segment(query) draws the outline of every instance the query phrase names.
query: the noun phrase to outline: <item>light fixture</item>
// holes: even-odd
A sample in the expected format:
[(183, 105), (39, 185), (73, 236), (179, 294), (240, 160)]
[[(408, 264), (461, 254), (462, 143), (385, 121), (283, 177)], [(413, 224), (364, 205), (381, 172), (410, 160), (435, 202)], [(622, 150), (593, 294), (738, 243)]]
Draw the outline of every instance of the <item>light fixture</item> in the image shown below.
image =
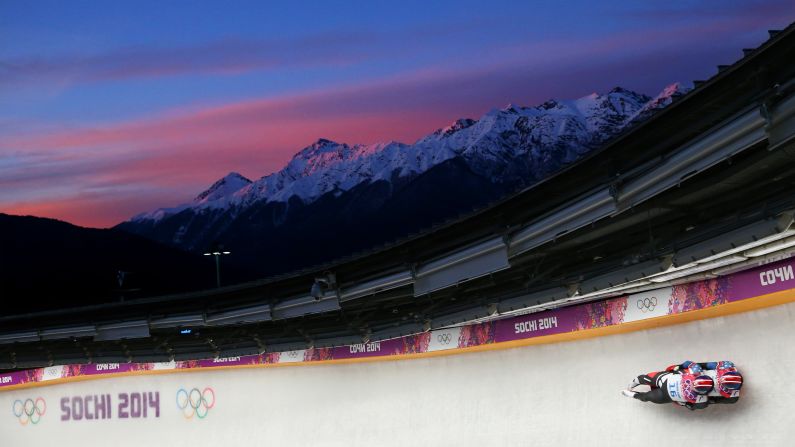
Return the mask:
[(316, 279), (310, 289), (310, 295), (316, 300), (320, 300), (323, 296), (323, 292), (321, 286), (321, 280)]
[(218, 244), (216, 250), (214, 251), (203, 253), (204, 256), (211, 256), (211, 255), (215, 257), (216, 273), (216, 284), (219, 289), (221, 284), (220, 275), (220, 259), (219, 261), (221, 255), (228, 255), (232, 253), (229, 251), (222, 251), (223, 246)]
[(315, 301), (319, 301), (324, 298), (326, 292), (336, 290), (336, 278), (335, 274), (329, 272), (325, 272), (323, 277), (316, 277), (313, 284), (310, 289), (310, 294)]

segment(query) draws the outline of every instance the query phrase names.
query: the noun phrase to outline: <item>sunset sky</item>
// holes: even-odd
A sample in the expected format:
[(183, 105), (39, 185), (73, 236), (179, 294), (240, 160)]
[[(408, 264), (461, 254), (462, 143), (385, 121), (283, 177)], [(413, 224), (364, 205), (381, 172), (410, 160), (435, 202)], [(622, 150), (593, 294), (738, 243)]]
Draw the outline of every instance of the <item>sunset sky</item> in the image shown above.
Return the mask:
[(0, 1), (0, 212), (58, 218), (83, 226), (109, 227), (143, 211), (184, 203), (232, 170), (254, 180), (280, 169), (299, 150), (321, 137), (351, 144), (393, 140), (410, 142), (461, 117), (477, 118), (490, 109), (511, 103), (534, 105), (550, 98), (574, 98), (620, 86), (653, 95), (670, 83), (710, 78), (719, 64), (731, 64), (742, 56), (741, 48), (756, 47), (767, 39), (767, 29), (781, 29), (795, 19), (795, 3), (791, 0), (740, 0), (640, 2), (620, 1), (351, 1), (300, 2), (230, 1)]

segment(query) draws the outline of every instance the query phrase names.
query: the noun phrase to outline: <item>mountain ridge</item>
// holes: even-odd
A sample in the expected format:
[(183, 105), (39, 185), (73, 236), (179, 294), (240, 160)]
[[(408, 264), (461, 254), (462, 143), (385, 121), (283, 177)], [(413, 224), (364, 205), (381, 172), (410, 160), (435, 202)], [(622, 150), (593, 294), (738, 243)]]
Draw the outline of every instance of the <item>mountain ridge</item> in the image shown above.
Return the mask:
[(187, 204), (155, 210), (119, 224), (118, 228), (196, 253), (222, 242), (242, 265), (256, 265), (260, 275), (277, 274), (325, 262), (400, 239), (457, 216), (473, 212), (549, 176), (571, 164), (668, 104), (686, 91), (676, 83), (653, 98), (618, 87), (605, 94), (593, 94), (573, 100), (551, 100), (532, 108), (513, 105), (489, 111), (478, 119), (462, 118), (409, 144), (394, 142), (351, 145), (321, 138), (296, 153), (283, 169), (252, 182), (232, 172)]
[[(472, 152), (479, 151), (487, 158), (500, 159), (499, 155), (476, 143), (485, 136), (484, 128), (491, 131), (503, 114), (526, 118), (520, 124), (533, 139), (535, 144), (550, 145), (553, 139), (575, 142), (586, 148), (593, 134), (611, 135), (615, 133), (610, 129), (634, 123), (638, 118), (667, 105), (676, 97), (687, 91), (677, 82), (665, 88), (657, 97), (653, 98), (619, 87), (612, 88), (605, 96), (594, 93), (574, 100), (550, 100), (533, 107), (522, 107), (511, 104), (502, 109), (492, 109), (479, 119), (459, 118), (449, 125), (420, 138), (412, 145), (394, 141), (351, 145), (321, 138), (297, 152), (283, 169), (252, 181), (233, 171), (216, 182), (207, 190), (201, 193), (191, 202), (168, 208), (161, 208), (134, 216), (130, 221), (159, 220), (187, 209), (220, 208), (245, 205), (261, 200), (287, 202), (293, 194), (308, 204), (325, 193), (338, 189), (347, 190), (363, 181), (390, 180), (393, 175), (404, 176), (420, 173), (445, 160), (462, 154), (472, 156)], [(544, 122), (548, 117), (562, 117), (566, 119), (576, 116), (583, 119), (585, 127), (578, 127), (576, 123), (554, 123), (565, 126), (556, 133), (553, 126)], [(582, 154), (572, 153), (565, 159), (569, 163)], [(598, 113), (600, 108), (604, 110), (612, 108), (615, 113)], [(466, 132), (479, 125), (481, 132)], [(456, 138), (463, 132), (467, 139)], [(543, 132), (533, 131), (543, 125)], [(448, 139), (456, 141), (446, 145)]]

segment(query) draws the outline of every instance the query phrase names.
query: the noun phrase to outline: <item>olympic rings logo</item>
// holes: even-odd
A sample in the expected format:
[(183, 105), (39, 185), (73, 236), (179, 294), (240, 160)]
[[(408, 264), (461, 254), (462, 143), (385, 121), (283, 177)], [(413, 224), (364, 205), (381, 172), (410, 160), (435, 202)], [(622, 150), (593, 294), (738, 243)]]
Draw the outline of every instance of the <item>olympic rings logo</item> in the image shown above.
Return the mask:
[(452, 341), (452, 335), (449, 333), (443, 333), (437, 335), (437, 341), (442, 344), (447, 345)]
[(649, 298), (637, 299), (637, 305), (638, 309), (642, 311), (643, 313), (648, 312), (652, 312), (655, 308), (657, 306), (658, 302), (656, 297), (653, 296)]
[(691, 379), (683, 379), (683, 393), (685, 397), (691, 400), (695, 400), (696, 398), (696, 393), (694, 389), (693, 388), (693, 383)]
[(185, 418), (190, 420), (195, 414), (200, 420), (206, 417), (210, 409), (214, 407), (215, 403), (215, 392), (211, 387), (207, 387), (202, 391), (197, 388), (193, 388), (189, 391), (183, 388), (179, 389), (176, 394), (177, 407), (182, 411)]
[(21, 425), (36, 424), (40, 422), (41, 418), (46, 412), (47, 407), (46, 402), (43, 398), (39, 397), (34, 400), (30, 398), (23, 400), (15, 400), (12, 405), (12, 411), (15, 417), (17, 417)]
[(294, 351), (288, 351), (287, 353), (287, 357), (292, 359), (296, 359), (298, 356), (298, 351), (292, 350)]

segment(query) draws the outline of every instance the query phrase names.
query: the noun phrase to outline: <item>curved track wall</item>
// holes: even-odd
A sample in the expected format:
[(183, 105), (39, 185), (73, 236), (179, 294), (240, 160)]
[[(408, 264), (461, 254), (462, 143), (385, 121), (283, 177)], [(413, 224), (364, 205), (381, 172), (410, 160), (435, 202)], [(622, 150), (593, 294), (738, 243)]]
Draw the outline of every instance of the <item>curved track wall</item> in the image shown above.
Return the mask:
[[(315, 445), (338, 446), (361, 445), (403, 446), (408, 445), (611, 445), (666, 445), (683, 441), (730, 445), (788, 445), (795, 433), (791, 418), (795, 405), (779, 393), (795, 363), (795, 304), (791, 303), (750, 312), (665, 327), (579, 341), (406, 361), (196, 372), (114, 378), (16, 390), (0, 393), (0, 430), (4, 446), (56, 445), (67, 447), (99, 442), (122, 446), (168, 445), (193, 447), (243, 444), (294, 446)], [(740, 403), (693, 412), (670, 405), (645, 404), (622, 397), (619, 392), (634, 375), (684, 359), (709, 360), (727, 357), (736, 361), (747, 380)], [(61, 421), (60, 400), (110, 394), (112, 416), (107, 419)], [(160, 415), (153, 418), (151, 406), (146, 418), (119, 418), (119, 395), (159, 392)], [(178, 407), (179, 389), (212, 387), (216, 399), (204, 418), (189, 417)], [(38, 423), (22, 425), (13, 414), (13, 401), (42, 397), (49, 407)]]
[[(488, 342), (458, 350), (438, 350), (443, 340), (428, 339), (428, 346), (412, 360), (368, 362), (368, 345), (348, 347), (325, 362), (281, 352), (273, 368), (253, 365), (222, 369), (197, 366), (174, 370), (174, 364), (148, 364), (153, 370), (89, 379), (133, 365), (91, 365), (92, 373), (79, 365), (30, 371), (35, 382), (10, 384), (21, 375), (0, 375), (5, 391), (0, 393), (0, 437), (3, 446), (58, 444), (63, 447), (100, 441), (122, 446), (162, 445), (215, 446), (224, 442), (288, 445), (489, 445), (498, 444), (570, 445), (576, 442), (601, 445), (610, 443), (663, 445), (690, 440), (731, 445), (785, 445), (795, 432), (789, 420), (795, 406), (778, 393), (795, 363), (795, 291), (789, 261), (761, 267), (722, 280), (697, 283), (495, 322), (492, 341), (500, 341), (501, 328), (515, 329), (514, 336), (501, 343)], [(633, 376), (687, 359), (706, 360), (734, 359), (748, 381), (739, 404), (713, 407), (694, 413), (672, 405), (654, 406), (625, 398), (618, 393)], [(470, 340), (453, 330), (435, 331), (431, 335)], [(658, 301), (655, 309), (641, 309), (651, 297)], [(526, 333), (529, 329), (551, 335), (535, 337)], [(553, 327), (541, 321), (558, 315)], [(303, 361), (316, 367), (289, 366)], [(401, 359), (407, 356), (389, 355), (380, 359)], [(751, 291), (773, 292), (754, 297)], [(464, 351), (459, 355), (438, 355)]]

